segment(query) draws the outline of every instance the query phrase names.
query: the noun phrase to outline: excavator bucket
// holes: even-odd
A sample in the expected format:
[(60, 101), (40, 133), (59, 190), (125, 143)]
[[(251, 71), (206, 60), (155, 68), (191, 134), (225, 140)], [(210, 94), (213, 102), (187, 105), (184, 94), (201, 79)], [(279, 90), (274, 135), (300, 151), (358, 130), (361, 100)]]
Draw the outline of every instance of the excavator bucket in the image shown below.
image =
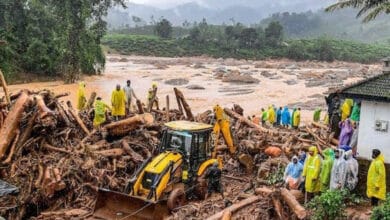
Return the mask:
[(93, 214), (90, 220), (98, 220), (96, 219), (105, 220), (117, 219), (126, 220), (142, 220), (163, 219), (169, 215), (169, 212), (167, 206), (161, 202), (156, 204), (152, 203), (121, 193), (104, 189), (99, 189), (98, 195)]

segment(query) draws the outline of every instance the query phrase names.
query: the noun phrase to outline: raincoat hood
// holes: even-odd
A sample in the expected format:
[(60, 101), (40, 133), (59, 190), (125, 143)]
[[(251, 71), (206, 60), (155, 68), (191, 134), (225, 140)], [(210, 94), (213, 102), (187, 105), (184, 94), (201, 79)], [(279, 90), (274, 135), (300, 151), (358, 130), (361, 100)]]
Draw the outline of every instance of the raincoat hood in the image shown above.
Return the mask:
[(348, 160), (352, 158), (353, 154), (352, 150), (349, 150), (345, 152), (344, 155), (345, 159)]
[(329, 148), (326, 149), (322, 152), (325, 158), (329, 158), (333, 160), (335, 157), (335, 155), (333, 149)]
[(318, 152), (317, 147), (313, 146), (312, 145), (309, 149), (309, 152), (313, 152), (313, 156), (312, 154), (313, 157), (317, 156)]
[(384, 155), (382, 153), (376, 158), (375, 159), (375, 160), (379, 160), (384, 163), (385, 161)]

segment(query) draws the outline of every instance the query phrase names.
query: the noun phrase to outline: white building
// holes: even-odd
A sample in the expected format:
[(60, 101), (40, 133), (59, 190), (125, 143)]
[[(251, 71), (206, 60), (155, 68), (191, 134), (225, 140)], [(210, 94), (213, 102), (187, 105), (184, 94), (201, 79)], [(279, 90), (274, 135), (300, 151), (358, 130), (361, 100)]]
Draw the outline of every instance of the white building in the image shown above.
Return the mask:
[(386, 163), (390, 164), (390, 59), (384, 59), (384, 69), (383, 74), (365, 80), (342, 89), (340, 93), (342, 97), (349, 98), (356, 100), (361, 100), (360, 123), (358, 137), (358, 144), (357, 148), (359, 157), (365, 159), (371, 159), (372, 149), (379, 148), (384, 155)]

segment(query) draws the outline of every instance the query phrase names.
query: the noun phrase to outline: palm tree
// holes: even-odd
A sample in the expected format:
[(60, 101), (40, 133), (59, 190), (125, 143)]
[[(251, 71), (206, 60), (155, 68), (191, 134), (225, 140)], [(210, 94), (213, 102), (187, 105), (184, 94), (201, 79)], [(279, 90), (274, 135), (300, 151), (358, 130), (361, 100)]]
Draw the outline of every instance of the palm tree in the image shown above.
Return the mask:
[(357, 15), (357, 17), (361, 17), (365, 14), (363, 21), (364, 22), (368, 22), (376, 18), (380, 13), (390, 14), (390, 0), (340, 0), (339, 2), (332, 5), (325, 9), (328, 12), (349, 7), (360, 9), (360, 10)]

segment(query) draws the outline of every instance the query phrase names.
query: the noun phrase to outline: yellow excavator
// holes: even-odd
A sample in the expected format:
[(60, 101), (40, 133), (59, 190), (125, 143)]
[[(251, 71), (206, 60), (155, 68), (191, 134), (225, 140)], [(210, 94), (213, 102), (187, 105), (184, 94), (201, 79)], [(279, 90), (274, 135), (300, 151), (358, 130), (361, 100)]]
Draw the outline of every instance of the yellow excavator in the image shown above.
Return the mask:
[(90, 219), (162, 219), (170, 214), (170, 212), (184, 205), (188, 198), (204, 199), (207, 193), (207, 181), (205, 177), (206, 172), (209, 167), (217, 161), (221, 169), (222, 167), (222, 160), (217, 157), (216, 147), (221, 132), (231, 154), (235, 154), (236, 150), (234, 146), (230, 130), (230, 123), (228, 118), (221, 107), (217, 105), (213, 108), (216, 121), (213, 126), (208, 124), (186, 121), (174, 121), (166, 123), (163, 132), (161, 143), (158, 150), (159, 154), (156, 157), (147, 159), (134, 174), (123, 193), (110, 191), (105, 189), (99, 189), (98, 196), (93, 215)]

